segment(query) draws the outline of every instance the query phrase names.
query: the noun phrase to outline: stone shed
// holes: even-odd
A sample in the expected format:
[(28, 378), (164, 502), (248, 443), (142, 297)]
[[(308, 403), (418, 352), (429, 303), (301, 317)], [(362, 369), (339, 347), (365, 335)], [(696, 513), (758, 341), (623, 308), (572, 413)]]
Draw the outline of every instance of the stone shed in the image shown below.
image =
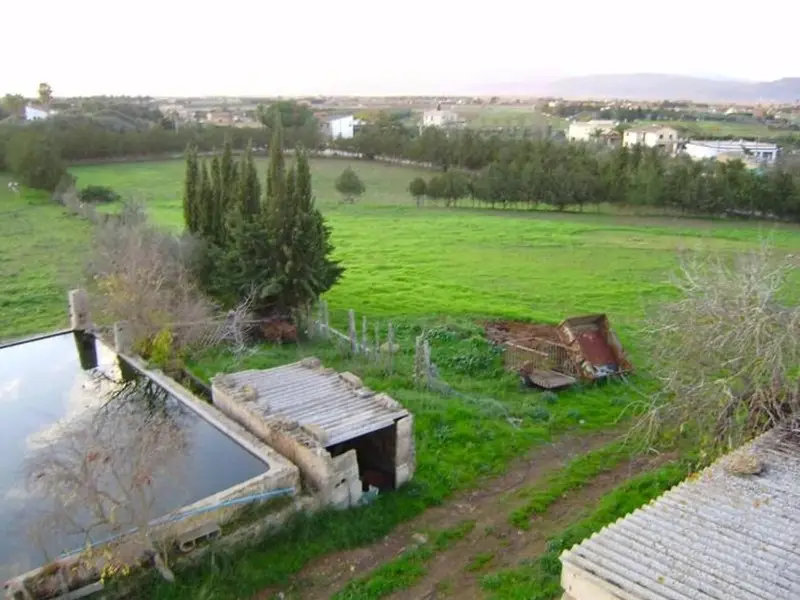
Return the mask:
[(320, 497), (322, 503), (344, 508), (358, 504), (364, 491), (372, 486), (381, 490), (395, 489), (410, 480), (415, 470), (415, 451), (413, 437), (413, 416), (388, 395), (365, 388), (358, 377), (348, 372), (340, 373), (325, 367), (314, 357), (268, 370), (251, 370), (212, 377), (212, 398), (216, 406), (299, 467), (302, 475)]

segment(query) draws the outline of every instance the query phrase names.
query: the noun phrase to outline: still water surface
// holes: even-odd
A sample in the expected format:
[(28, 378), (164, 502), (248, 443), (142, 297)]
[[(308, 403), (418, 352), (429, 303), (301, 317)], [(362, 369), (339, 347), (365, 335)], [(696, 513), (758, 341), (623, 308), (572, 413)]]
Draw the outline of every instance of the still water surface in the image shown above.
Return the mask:
[[(77, 339), (72, 333), (0, 349), (0, 578), (5, 579), (40, 565), (60, 553), (84, 545), (86, 536), (71, 534), (56, 527), (44, 543), (35, 541), (29, 530), (53, 512), (53, 498), (32, 487), (30, 482), (39, 477), (32, 469), (41, 467), (43, 456), (60, 456), (62, 446), (78, 444), (66, 432), (85, 422), (98, 423), (97, 414), (104, 415), (104, 432), (121, 431), (114, 445), (123, 449), (127, 443), (136, 443), (135, 434), (125, 433), (128, 421), (112, 422), (116, 419), (140, 418), (144, 411), (157, 411), (160, 423), (168, 423), (164, 438), (172, 445), (162, 450), (164, 465), (150, 466), (152, 500), (148, 516), (155, 518), (265, 472), (268, 466), (157, 387), (140, 380), (123, 384), (116, 355), (100, 343), (95, 344), (97, 368), (81, 368), (96, 362), (84, 352), (79, 355)], [(93, 539), (104, 539), (109, 532), (102, 527), (93, 532)], [(75, 515), (79, 521), (88, 515)]]

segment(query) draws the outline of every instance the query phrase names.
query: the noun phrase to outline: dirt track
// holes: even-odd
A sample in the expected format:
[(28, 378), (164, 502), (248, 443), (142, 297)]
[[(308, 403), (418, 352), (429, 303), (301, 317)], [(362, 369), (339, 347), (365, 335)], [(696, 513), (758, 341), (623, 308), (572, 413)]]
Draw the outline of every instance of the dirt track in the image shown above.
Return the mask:
[[(364, 576), (381, 564), (394, 558), (414, 543), (412, 537), (415, 533), (452, 527), (466, 520), (474, 520), (476, 524), (472, 532), (445, 551), (434, 556), (427, 565), (427, 574), (415, 587), (395, 593), (392, 598), (415, 600), (443, 597), (480, 598), (479, 577), (489, 570), (516, 565), (519, 561), (536, 556), (542, 552), (547, 538), (580, 517), (600, 498), (633, 474), (645, 471), (654, 466), (653, 461), (641, 460), (626, 462), (611, 471), (599, 475), (582, 488), (566, 495), (553, 504), (544, 515), (535, 518), (529, 531), (520, 531), (508, 523), (508, 514), (522, 501), (511, 493), (518, 488), (533, 484), (561, 468), (573, 458), (606, 445), (616, 437), (616, 432), (603, 432), (585, 436), (568, 436), (554, 443), (538, 448), (525, 459), (516, 461), (503, 476), (488, 480), (475, 490), (458, 495), (442, 505), (428, 510), (418, 517), (397, 527), (389, 536), (370, 546), (329, 554), (309, 564), (286, 585), (263, 590), (256, 598), (265, 600), (283, 593), (283, 598), (315, 600), (329, 598), (352, 579)], [(478, 554), (491, 557), (481, 569), (468, 570)]]

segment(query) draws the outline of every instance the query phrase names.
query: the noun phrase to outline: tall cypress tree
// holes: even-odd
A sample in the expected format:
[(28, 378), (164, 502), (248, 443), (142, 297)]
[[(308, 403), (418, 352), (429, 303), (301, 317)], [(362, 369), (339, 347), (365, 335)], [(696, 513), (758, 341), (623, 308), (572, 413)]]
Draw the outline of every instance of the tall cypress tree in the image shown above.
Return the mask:
[(214, 192), (214, 185), (209, 170), (208, 165), (205, 161), (200, 169), (201, 173), (197, 207), (197, 221), (198, 231), (202, 237), (209, 240), (213, 237), (215, 213), (216, 211)]
[(238, 181), (237, 192), (235, 202), (238, 211), (247, 218), (253, 219), (260, 213), (261, 207), (261, 188), (258, 174), (253, 157), (251, 144), (248, 143), (237, 170), (238, 172)]
[(186, 153), (186, 163), (183, 202), (184, 223), (189, 232), (193, 234), (197, 234), (199, 230), (198, 217), (198, 211), (200, 200), (199, 196), (200, 178), (197, 151), (196, 147), (190, 144), (187, 148)]

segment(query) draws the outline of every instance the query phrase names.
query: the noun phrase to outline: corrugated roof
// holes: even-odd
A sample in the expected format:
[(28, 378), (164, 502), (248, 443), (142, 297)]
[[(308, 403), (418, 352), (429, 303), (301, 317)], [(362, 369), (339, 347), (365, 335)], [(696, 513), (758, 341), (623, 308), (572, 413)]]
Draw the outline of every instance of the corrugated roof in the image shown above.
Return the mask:
[(295, 421), (302, 425), (316, 425), (326, 432), (328, 446), (379, 430), (392, 425), (394, 421), (409, 414), (407, 410), (383, 399), (379, 399), (374, 391), (355, 386), (346, 380), (338, 373), (329, 369), (310, 367), (303, 361), (266, 370), (250, 370), (219, 376), (213, 380), (234, 388), (250, 387), (258, 394), (254, 406), (267, 417), (277, 416)]
[[(614, 597), (642, 600), (787, 600), (800, 598), (800, 435), (774, 430), (717, 462), (695, 478), (685, 481), (653, 502), (602, 530), (562, 555), (562, 562), (590, 575)], [(764, 465), (762, 474), (744, 476), (728, 473), (728, 463), (749, 455)]]
[(744, 148), (751, 150), (769, 150), (774, 151), (780, 149), (777, 145), (772, 143), (743, 140), (697, 140), (693, 139), (689, 143), (695, 145), (709, 147), (721, 151), (740, 151)]

